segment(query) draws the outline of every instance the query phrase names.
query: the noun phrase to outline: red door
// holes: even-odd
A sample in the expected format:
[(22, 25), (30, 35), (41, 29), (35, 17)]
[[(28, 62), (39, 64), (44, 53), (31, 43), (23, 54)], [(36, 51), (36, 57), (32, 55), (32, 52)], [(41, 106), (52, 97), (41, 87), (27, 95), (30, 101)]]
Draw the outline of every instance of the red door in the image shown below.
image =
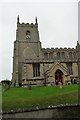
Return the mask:
[(63, 85), (62, 76), (63, 74), (61, 70), (58, 69), (55, 73), (55, 81), (56, 85), (60, 85), (59, 84), (60, 81)]

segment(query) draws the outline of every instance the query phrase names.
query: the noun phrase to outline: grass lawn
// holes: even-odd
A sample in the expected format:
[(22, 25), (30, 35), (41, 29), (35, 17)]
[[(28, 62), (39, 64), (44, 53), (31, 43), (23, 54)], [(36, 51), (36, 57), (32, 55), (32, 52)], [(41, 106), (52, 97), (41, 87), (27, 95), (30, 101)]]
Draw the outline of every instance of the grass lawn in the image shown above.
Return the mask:
[(49, 105), (54, 105), (63, 104), (70, 103), (68, 104), (73, 103), (71, 104), (76, 103), (78, 103), (78, 85), (76, 84), (73, 85), (67, 85), (62, 88), (59, 88), (59, 86), (55, 86), (39, 87), (32, 87), (32, 90), (30, 90), (27, 88), (19, 88), (21, 87), (17, 88), (18, 87), (11, 88), (8, 90), (4, 92), (3, 91), (2, 98), (2, 106), (3, 110), (7, 110), (21, 108), (28, 108), (32, 107), (31, 108), (36, 106), (38, 103), (39, 107), (45, 107)]

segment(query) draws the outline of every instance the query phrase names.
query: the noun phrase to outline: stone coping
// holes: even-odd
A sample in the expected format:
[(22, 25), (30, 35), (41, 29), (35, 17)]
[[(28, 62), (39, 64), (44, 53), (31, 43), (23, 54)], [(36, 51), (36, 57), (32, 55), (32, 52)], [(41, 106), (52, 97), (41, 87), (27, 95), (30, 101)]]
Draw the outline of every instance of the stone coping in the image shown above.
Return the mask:
[(26, 112), (30, 112), (43, 110), (50, 109), (59, 109), (67, 107), (80, 107), (80, 103), (78, 104), (70, 104), (66, 103), (66, 104), (52, 105), (42, 108), (40, 106), (40, 109), (38, 104), (37, 106), (33, 108), (29, 108), (23, 109), (25, 108), (21, 109), (19, 108), (16, 110), (2, 111), (1, 112), (2, 116), (4, 114), (12, 114)]

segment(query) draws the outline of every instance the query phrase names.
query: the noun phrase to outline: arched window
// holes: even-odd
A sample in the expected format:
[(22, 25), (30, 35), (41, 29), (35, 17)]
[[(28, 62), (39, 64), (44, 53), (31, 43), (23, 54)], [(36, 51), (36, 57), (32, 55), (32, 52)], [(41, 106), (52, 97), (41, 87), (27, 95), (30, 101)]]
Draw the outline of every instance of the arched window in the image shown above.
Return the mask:
[(52, 52), (50, 52), (49, 55), (49, 59), (52, 59), (53, 55), (52, 57)]
[(71, 60), (72, 56), (72, 52), (69, 52), (69, 57)]
[(65, 59), (65, 52), (62, 52), (62, 59)]
[(57, 53), (57, 58), (60, 59), (60, 52)]
[(45, 60), (46, 59), (48, 59), (48, 53), (44, 53)]
[(30, 31), (26, 31), (26, 39), (30, 39), (31, 38), (31, 34)]
[(75, 59), (76, 57), (76, 53), (74, 51), (73, 56)]

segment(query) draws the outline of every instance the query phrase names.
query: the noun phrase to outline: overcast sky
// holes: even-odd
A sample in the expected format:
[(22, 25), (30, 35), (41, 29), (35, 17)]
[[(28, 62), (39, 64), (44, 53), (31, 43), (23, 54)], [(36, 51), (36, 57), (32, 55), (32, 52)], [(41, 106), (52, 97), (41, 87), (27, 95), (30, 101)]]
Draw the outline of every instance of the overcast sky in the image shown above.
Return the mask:
[[(6, 2), (3, 0), (2, 4), (0, 1), (0, 34), (1, 32), (0, 39), (0, 49), (1, 47), (0, 56), (0, 61), (1, 59), (0, 66), (0, 80), (5, 79), (11, 79), (12, 77), (12, 73), (13, 49), (13, 43), (16, 39), (16, 27), (17, 17), (19, 14), (20, 18), (20, 22), (30, 23), (34, 23), (35, 22), (35, 18), (37, 15), (38, 20), (40, 40), (42, 43), (42, 47), (46, 47), (44, 48), (50, 47), (48, 48), (54, 47), (52, 48), (59, 47), (68, 47), (75, 47), (78, 39), (78, 2), (74, 0), (70, 0), (66, 2), (65, 1), (67, 0), (64, 0), (64, 2), (57, 0), (56, 1), (58, 2), (50, 2), (48, 1), (44, 2), (40, 2), (41, 0), (38, 2), (16, 2)], [(20, 0), (16, 0), (18, 1)]]

